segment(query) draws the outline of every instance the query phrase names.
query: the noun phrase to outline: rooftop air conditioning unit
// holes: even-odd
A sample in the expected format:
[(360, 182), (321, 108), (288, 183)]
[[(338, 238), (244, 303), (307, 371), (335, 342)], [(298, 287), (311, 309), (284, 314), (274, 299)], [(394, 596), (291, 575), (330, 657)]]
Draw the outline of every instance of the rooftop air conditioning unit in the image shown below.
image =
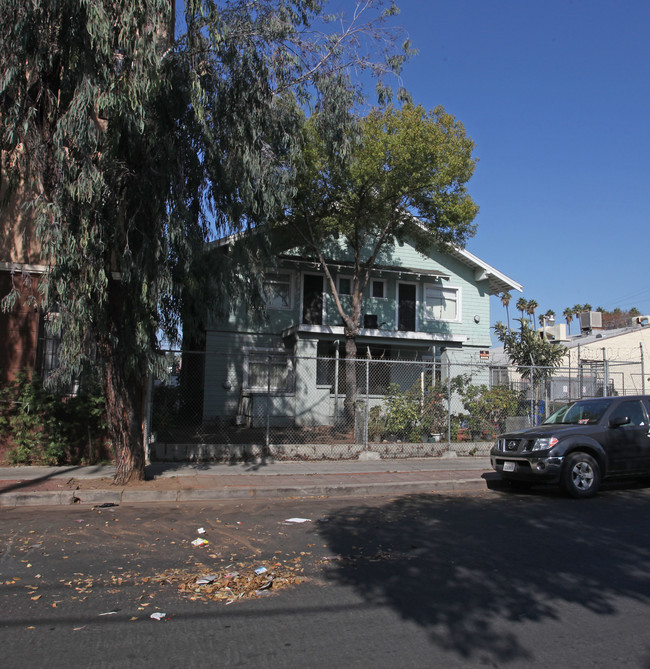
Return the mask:
[(581, 331), (588, 331), (596, 329), (602, 329), (602, 312), (591, 311), (589, 312), (585, 312), (580, 314), (580, 323)]

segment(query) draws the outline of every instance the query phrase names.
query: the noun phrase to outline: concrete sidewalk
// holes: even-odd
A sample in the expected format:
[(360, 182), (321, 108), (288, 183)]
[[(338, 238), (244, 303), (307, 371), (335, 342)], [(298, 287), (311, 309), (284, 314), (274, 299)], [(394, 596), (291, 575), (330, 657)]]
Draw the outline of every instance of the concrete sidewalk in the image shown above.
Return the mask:
[(69, 467), (18, 467), (0, 468), (0, 506), (13, 507), (30, 505), (109, 504), (198, 501), (261, 498), (353, 496), (380, 494), (404, 494), (436, 491), (485, 490), (488, 481), (498, 477), (491, 471), (488, 457), (457, 457), (389, 460), (312, 461), (275, 461), (227, 464), (205, 463), (155, 463), (147, 466), (147, 480), (121, 487), (111, 484), (115, 469), (111, 466)]

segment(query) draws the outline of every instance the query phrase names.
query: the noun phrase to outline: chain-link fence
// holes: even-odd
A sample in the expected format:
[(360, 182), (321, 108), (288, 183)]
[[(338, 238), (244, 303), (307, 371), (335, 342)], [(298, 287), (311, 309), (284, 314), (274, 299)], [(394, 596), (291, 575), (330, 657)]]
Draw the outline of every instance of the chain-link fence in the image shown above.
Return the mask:
[(489, 364), (462, 364), (432, 360), (399, 360), (296, 357), (258, 350), (207, 358), (204, 353), (168, 352), (166, 378), (154, 380), (150, 408), (150, 454), (152, 459), (238, 461), (268, 456), (277, 459), (347, 459), (361, 456), (394, 458), (436, 456), (452, 450), (459, 455), (487, 454), (497, 434), (537, 424), (568, 402), (583, 397), (644, 392), (642, 362), (584, 362), (573, 368), (555, 368), (496, 366)]

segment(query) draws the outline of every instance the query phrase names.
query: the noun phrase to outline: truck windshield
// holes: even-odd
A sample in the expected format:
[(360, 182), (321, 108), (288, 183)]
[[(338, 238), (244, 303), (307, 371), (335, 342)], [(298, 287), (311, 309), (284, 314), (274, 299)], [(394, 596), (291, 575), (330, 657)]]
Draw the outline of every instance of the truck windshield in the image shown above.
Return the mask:
[(604, 398), (603, 399), (583, 400), (562, 408), (550, 416), (544, 423), (547, 424), (595, 424), (599, 422), (605, 412), (611, 404), (612, 400)]

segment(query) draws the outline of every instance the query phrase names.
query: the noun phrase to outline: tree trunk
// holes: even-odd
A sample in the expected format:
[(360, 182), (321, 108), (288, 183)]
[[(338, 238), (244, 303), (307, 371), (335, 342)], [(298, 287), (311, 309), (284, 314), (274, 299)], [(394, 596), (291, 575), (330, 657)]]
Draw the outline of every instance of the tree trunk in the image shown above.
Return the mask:
[(143, 480), (145, 476), (145, 461), (143, 445), (142, 418), (142, 407), (143, 387), (142, 383), (135, 383), (133, 379), (127, 379), (119, 360), (112, 358), (105, 361), (104, 374), (104, 387), (106, 395), (106, 411), (108, 427), (113, 447), (116, 469), (114, 485), (123, 485), (135, 480)]
[(357, 353), (356, 336), (346, 334), (345, 347), (345, 388), (344, 415), (346, 427), (354, 425), (357, 388), (356, 359)]

